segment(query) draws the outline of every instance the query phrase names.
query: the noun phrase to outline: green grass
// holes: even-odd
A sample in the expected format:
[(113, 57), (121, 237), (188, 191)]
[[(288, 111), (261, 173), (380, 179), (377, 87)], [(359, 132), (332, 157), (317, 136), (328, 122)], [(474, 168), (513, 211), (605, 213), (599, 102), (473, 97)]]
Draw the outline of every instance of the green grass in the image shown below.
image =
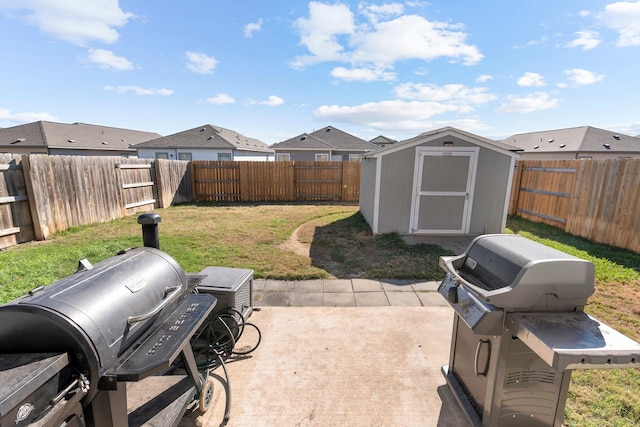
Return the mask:
[[(297, 280), (317, 278), (344, 277), (439, 280), (445, 275), (438, 266), (438, 256), (450, 253), (432, 245), (406, 246), (398, 233), (392, 233), (374, 236), (355, 206), (314, 204), (280, 205), (225, 205), (199, 204), (179, 206), (156, 211), (161, 215), (160, 234), (161, 249), (173, 256), (187, 272), (196, 272), (208, 266), (222, 266), (254, 269), (256, 277)], [(11, 300), (36, 287), (45, 285), (75, 272), (79, 259), (86, 258), (94, 264), (126, 248), (142, 245), (141, 230), (134, 216), (106, 223), (77, 228), (56, 234), (50, 241), (22, 244), (0, 252), (0, 302)], [(593, 262), (596, 267), (596, 291), (584, 310), (635, 340), (640, 342), (640, 255), (630, 251), (595, 243), (565, 233), (560, 229), (514, 217), (507, 221), (508, 232), (514, 232)], [(573, 373), (566, 410), (565, 426), (611, 426), (628, 427), (640, 425), (640, 370), (636, 369), (577, 371)], [(284, 245), (297, 228), (299, 241), (309, 245), (310, 256), (300, 256)]]

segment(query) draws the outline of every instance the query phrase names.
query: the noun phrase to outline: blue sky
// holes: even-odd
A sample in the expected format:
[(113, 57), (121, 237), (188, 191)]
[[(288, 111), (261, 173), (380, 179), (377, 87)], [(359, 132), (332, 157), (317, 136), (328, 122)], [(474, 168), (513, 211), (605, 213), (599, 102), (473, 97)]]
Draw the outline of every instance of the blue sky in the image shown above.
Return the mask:
[(540, 0), (366, 2), (362, 1), (315, 1), (107, 0), (0, 0), (0, 128), (41, 120), (88, 123), (169, 134), (207, 124), (222, 126), (271, 144), (330, 125), (368, 140), (381, 134), (400, 140), (449, 125), (489, 138), (502, 139), (514, 133), (588, 125), (631, 135), (640, 135), (639, 99), (640, 53), (640, 1)]

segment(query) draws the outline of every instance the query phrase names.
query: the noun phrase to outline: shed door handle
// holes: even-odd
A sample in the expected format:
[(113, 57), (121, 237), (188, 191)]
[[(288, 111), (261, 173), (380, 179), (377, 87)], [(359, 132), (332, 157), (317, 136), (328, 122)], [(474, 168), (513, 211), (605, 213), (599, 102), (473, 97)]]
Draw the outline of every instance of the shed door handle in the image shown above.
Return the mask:
[(180, 296), (182, 292), (182, 288), (183, 287), (179, 286), (172, 287), (166, 288), (167, 294), (163, 300), (155, 307), (150, 311), (146, 313), (139, 315), (135, 316), (131, 316), (127, 318), (127, 323), (130, 325), (152, 317), (158, 313), (166, 306), (172, 302)]
[[(474, 369), (476, 376), (485, 376), (486, 378), (489, 369), (489, 365), (491, 356), (491, 340), (479, 340), (476, 349), (474, 363)], [(485, 365), (483, 371), (480, 372), (478, 368), (478, 364), (482, 347), (485, 343), (487, 347), (487, 356)]]

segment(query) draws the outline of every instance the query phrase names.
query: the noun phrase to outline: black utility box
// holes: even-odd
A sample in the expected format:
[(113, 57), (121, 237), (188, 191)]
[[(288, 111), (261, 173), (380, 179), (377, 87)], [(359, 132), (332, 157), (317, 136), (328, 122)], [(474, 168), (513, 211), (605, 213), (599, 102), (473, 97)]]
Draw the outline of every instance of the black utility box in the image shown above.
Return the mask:
[(207, 267), (197, 274), (205, 276), (197, 286), (198, 292), (213, 294), (217, 299), (217, 304), (213, 312), (218, 312), (230, 307), (240, 312), (246, 320), (250, 316), (252, 311), (253, 285), (253, 270), (221, 267)]

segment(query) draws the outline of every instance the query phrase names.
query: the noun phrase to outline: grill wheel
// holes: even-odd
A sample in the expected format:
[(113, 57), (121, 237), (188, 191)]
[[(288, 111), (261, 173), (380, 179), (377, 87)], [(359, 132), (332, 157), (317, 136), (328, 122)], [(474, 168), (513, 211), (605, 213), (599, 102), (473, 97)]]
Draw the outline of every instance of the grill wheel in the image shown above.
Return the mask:
[(199, 402), (199, 410), (204, 413), (208, 410), (210, 406), (213, 399), (214, 385), (213, 379), (208, 377), (204, 384), (200, 393)]

